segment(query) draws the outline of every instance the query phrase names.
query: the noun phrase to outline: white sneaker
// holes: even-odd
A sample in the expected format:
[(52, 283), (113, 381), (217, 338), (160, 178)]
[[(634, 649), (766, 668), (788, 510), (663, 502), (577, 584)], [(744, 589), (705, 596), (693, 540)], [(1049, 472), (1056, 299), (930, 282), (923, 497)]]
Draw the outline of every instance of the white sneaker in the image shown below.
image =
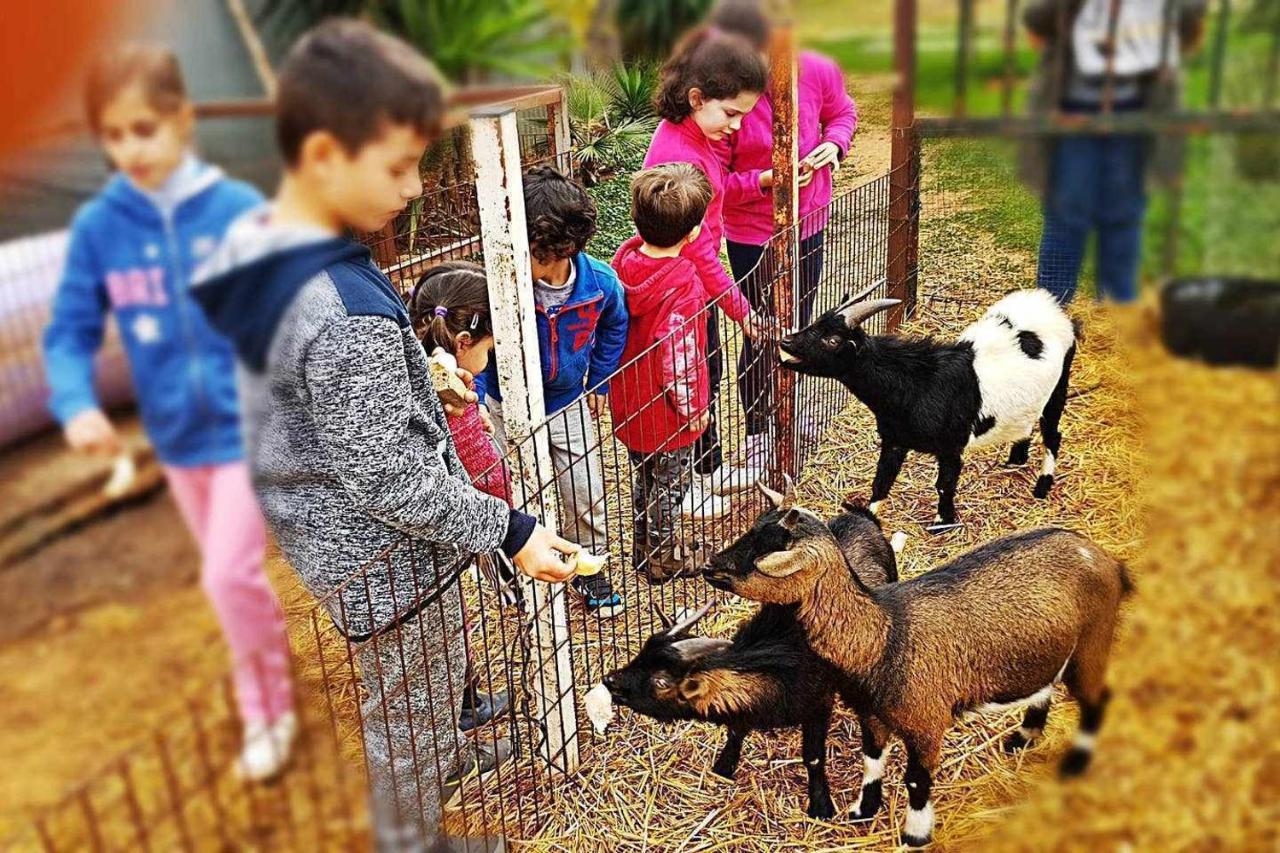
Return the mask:
[(752, 490), (763, 472), (747, 467), (728, 467), (722, 466), (707, 474), (701, 476), (704, 482), (704, 487), (717, 496), (727, 496)]
[(751, 475), (751, 485), (769, 471), (772, 465), (774, 453), (774, 443), (770, 434), (766, 432), (746, 436), (740, 452), (742, 462), (741, 467)]
[(259, 782), (269, 780), (281, 772), (288, 762), (293, 742), (297, 735), (297, 718), (293, 712), (286, 712), (271, 723), (259, 722), (249, 723), (245, 725), (244, 744), (236, 766), (237, 775), (246, 781)]
[(718, 476), (719, 470), (709, 475), (695, 476), (685, 495), (680, 508), (681, 514), (686, 517), (709, 518), (717, 518), (727, 513), (730, 503), (715, 491), (712, 478)]

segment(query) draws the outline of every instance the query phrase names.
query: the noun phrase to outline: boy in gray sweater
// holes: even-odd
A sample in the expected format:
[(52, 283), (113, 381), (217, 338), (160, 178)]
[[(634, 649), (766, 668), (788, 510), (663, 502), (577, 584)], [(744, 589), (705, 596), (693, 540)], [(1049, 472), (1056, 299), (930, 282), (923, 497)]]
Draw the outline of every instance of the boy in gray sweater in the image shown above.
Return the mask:
[(376, 232), (422, 191), (418, 165), (444, 114), (443, 89), (432, 66), (407, 45), (355, 20), (332, 20), (299, 39), (279, 72), (276, 131), (287, 173), (273, 202), (238, 221), (203, 270), (195, 295), (213, 323), (236, 346), (245, 433), (254, 486), (269, 524), (285, 556), (355, 648), (367, 697), (361, 710), (379, 850), (424, 849), (438, 832), (441, 811), (467, 772), (491, 770), (511, 752), (505, 740), (464, 739), (457, 725), (466, 664), (458, 577), (473, 554), (502, 550), (525, 575), (558, 583), (573, 573), (561, 557), (579, 550), (524, 514), (473, 488), (454, 451), (440, 401), (433, 390), (426, 355), (414, 334), (402, 300), (363, 247), (342, 237), (346, 230)]

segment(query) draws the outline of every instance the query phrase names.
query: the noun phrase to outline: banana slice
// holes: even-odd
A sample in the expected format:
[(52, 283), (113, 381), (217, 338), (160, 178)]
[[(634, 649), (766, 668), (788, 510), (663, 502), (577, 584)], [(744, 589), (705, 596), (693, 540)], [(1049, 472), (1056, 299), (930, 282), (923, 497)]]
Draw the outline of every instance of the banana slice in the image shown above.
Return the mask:
[(591, 689), (584, 697), (584, 703), (585, 709), (596, 733), (603, 734), (614, 715), (610, 691), (601, 682)]
[(598, 574), (609, 560), (609, 554), (598, 555), (586, 550), (581, 550), (574, 555), (575, 574), (579, 576), (592, 576)]
[(131, 490), (136, 480), (137, 471), (135, 463), (132, 457), (127, 451), (119, 455), (114, 461), (111, 474), (102, 491), (105, 497), (112, 500), (118, 499)]

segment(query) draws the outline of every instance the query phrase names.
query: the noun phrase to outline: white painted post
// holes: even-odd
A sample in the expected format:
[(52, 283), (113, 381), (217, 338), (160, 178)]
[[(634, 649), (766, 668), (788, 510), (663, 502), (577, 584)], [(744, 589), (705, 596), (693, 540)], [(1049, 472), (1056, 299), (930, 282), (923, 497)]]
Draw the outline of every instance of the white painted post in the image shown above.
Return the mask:
[[(482, 239), (496, 345), (495, 349), (503, 403), (503, 417), (508, 439), (518, 449), (522, 469), (515, 476), (534, 487), (526, 506), (546, 527), (557, 530), (559, 509), (547, 429), (535, 429), (546, 421), (522, 183), (520, 150), (515, 110), (497, 105), (472, 112), (470, 126)], [(547, 763), (570, 774), (578, 768), (578, 733), (564, 584), (551, 585), (519, 576), (524, 593), (530, 649), (533, 666), (526, 676), (544, 735), (540, 750)]]
[(572, 171), (571, 156), (571, 136), (565, 88), (561, 87), (559, 94), (559, 101), (549, 109), (549, 118), (553, 120), (556, 166), (568, 173)]

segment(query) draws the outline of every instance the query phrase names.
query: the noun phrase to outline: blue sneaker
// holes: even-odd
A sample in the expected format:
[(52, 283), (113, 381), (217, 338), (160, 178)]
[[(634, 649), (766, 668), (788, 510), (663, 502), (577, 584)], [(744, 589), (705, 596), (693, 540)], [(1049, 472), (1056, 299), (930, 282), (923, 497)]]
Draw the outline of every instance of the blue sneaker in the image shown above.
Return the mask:
[(464, 695), (458, 726), (465, 734), (489, 723), (506, 712), (510, 706), (508, 695), (501, 691), (490, 694), (483, 694), (468, 690)]
[(613, 618), (626, 610), (623, 597), (614, 591), (606, 575), (602, 572), (596, 575), (575, 577), (572, 582), (572, 587), (583, 597), (585, 607), (599, 618)]

